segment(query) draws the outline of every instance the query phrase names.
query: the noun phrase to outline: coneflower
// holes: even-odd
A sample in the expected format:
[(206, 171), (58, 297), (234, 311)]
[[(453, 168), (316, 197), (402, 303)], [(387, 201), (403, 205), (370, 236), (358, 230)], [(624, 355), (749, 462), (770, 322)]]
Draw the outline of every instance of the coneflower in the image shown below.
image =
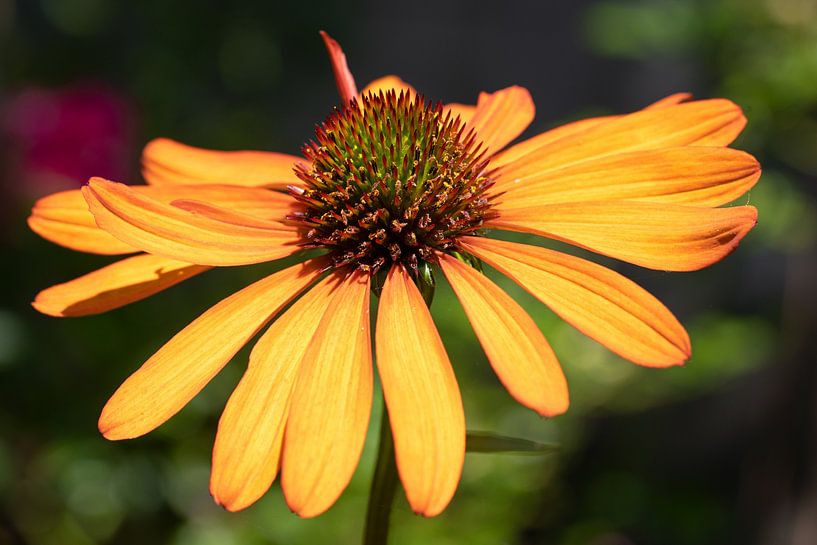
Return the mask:
[(320, 254), (263, 279), (218, 303), (173, 337), (117, 390), (103, 410), (98, 426), (107, 439), (135, 438), (157, 428), (190, 401), (241, 348), (270, 322), (252, 351), (246, 373), (229, 400), (220, 421), (214, 448), (211, 491), (217, 502), (231, 510), (243, 509), (263, 495), (280, 472), (287, 504), (301, 516), (315, 516), (330, 507), (346, 487), (358, 463), (371, 413), (373, 379), (369, 309), (370, 294), (379, 297), (375, 336), (377, 365), (386, 401), (400, 477), (413, 511), (428, 516), (439, 514), (451, 500), (459, 480), (465, 452), (465, 419), (456, 379), (428, 309), (440, 270), (455, 291), (498, 377), (516, 400), (544, 416), (557, 416), (569, 407), (566, 381), (552, 349), (523, 308), (481, 272), (483, 262), (509, 277), (578, 329), (635, 364), (658, 367), (681, 364), (691, 356), (688, 334), (667, 308), (639, 286), (610, 269), (558, 251), (489, 238), (494, 229), (537, 234), (648, 268), (677, 271), (701, 269), (727, 256), (756, 223), (756, 210), (749, 206), (722, 207), (751, 188), (761, 173), (755, 158), (727, 147), (746, 125), (739, 106), (722, 99), (687, 102), (688, 94), (672, 95), (636, 113), (577, 121), (506, 148), (533, 121), (534, 107), (529, 93), (518, 86), (479, 96), (476, 106), (432, 103), (396, 77), (385, 77), (358, 93), (338, 43), (324, 35), (343, 102), (318, 128), (300, 157), (270, 152), (220, 152), (197, 149), (162, 138), (149, 143), (144, 152), (145, 186), (130, 186), (94, 178), (81, 190), (48, 196), (37, 203), (30, 219), (31, 228), (49, 240), (77, 250), (102, 254), (137, 254), (39, 294), (34, 306), (54, 316), (75, 316), (107, 311), (153, 294), (209, 268), (267, 262), (316, 248)]

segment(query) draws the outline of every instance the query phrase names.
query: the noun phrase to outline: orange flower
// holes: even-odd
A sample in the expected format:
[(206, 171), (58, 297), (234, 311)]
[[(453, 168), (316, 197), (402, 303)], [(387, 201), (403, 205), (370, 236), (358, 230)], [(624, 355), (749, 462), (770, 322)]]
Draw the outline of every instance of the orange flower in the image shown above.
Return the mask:
[(701, 269), (727, 256), (756, 223), (756, 210), (749, 206), (720, 207), (745, 193), (759, 179), (760, 167), (751, 155), (727, 148), (746, 124), (740, 108), (726, 99), (690, 101), (687, 94), (672, 95), (636, 113), (577, 121), (507, 147), (533, 120), (534, 107), (529, 93), (518, 86), (480, 95), (476, 105), (431, 105), (395, 76), (379, 79), (359, 94), (338, 43), (324, 36), (344, 103), (318, 129), (301, 157), (265, 152), (220, 152), (193, 148), (167, 139), (153, 140), (144, 151), (145, 186), (130, 186), (94, 178), (81, 190), (48, 196), (35, 205), (29, 225), (46, 239), (83, 252), (136, 255), (39, 294), (34, 304), (39, 311), (56, 316), (76, 316), (105, 311), (143, 298), (210, 268), (272, 261), (308, 248), (323, 248), (323, 254), (264, 278), (215, 305), (171, 339), (118, 389), (102, 411), (98, 427), (108, 439), (136, 438), (158, 427), (191, 400), (243, 345), (271, 322), (254, 347), (246, 373), (229, 400), (221, 418), (214, 447), (211, 490), (216, 501), (231, 511), (245, 508), (264, 494), (280, 471), (286, 502), (300, 516), (315, 516), (330, 507), (349, 482), (362, 450), (370, 413), (373, 383), (369, 309), (370, 292), (380, 295), (374, 340), (377, 362), (394, 437), (398, 470), (412, 508), (427, 517), (440, 513), (450, 501), (459, 480), (465, 451), (464, 415), (456, 379), (423, 297), (433, 290), (433, 272), (440, 269), (456, 293), (498, 377), (516, 400), (544, 416), (559, 415), (569, 407), (566, 380), (548, 342), (522, 307), (477, 269), (481, 260), (508, 276), (579, 330), (635, 364), (660, 368), (680, 364), (690, 357), (689, 336), (668, 309), (640, 287), (612, 270), (561, 252), (486, 237), (492, 229), (538, 234), (648, 268), (677, 271)]

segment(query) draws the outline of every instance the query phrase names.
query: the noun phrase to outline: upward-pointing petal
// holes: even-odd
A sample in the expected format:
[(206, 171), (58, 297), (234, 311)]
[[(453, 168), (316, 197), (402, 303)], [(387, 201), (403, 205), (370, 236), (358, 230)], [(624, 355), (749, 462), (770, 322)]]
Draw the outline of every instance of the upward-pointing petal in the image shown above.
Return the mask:
[(414, 512), (426, 516), (435, 516), (445, 509), (453, 496), (460, 478), (465, 455), (465, 424), (459, 389), (444, 347), (421, 295), (403, 266), (398, 264), (391, 268), (380, 297), (376, 330), (377, 363), (394, 438), (397, 467), (409, 502)]
[(530, 124), (534, 118), (535, 108), (529, 91), (517, 85), (491, 93), (481, 93), (474, 113), (467, 125), (476, 130), (479, 139), (491, 153), (497, 152), (522, 133)]
[(177, 334), (121, 385), (105, 406), (99, 421), (99, 428), (105, 437), (112, 440), (138, 437), (158, 427), (187, 404), (250, 339), (284, 306), (317, 278), (323, 261), (314, 260), (284, 270), (267, 277), (230, 296), (211, 308)]
[(454, 118), (459, 117), (463, 123), (468, 123), (473, 117), (476, 110), (476, 106), (456, 103), (450, 103), (445, 105), (445, 109), (451, 111), (451, 117)]
[(402, 91), (411, 94), (416, 94), (416, 90), (410, 85), (397, 76), (389, 75), (377, 79), (368, 84), (361, 93), (361, 95), (365, 95), (369, 93), (376, 94), (380, 92), (386, 92), (392, 90), (398, 95)]
[(338, 91), (344, 103), (348, 103), (352, 99), (357, 96), (357, 88), (352, 74), (348, 66), (346, 57), (339, 43), (331, 37), (325, 31), (321, 31), (320, 34), (323, 40), (329, 56)]

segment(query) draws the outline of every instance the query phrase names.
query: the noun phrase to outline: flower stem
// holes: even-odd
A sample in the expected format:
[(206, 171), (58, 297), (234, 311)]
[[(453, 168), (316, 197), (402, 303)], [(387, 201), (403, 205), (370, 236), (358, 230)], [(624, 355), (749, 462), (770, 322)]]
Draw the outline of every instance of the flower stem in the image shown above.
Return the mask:
[(387, 411), (384, 403), (380, 425), (378, 454), (371, 486), (367, 511), (363, 545), (386, 545), (388, 540), (389, 524), (392, 505), (397, 488), (398, 480), (390, 424)]

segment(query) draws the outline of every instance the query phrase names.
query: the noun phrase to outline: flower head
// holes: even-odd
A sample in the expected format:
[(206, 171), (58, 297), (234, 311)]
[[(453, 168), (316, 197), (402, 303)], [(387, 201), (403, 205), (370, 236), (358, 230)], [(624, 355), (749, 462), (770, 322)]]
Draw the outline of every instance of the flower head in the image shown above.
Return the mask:
[(304, 210), (288, 217), (304, 226), (308, 241), (305, 246), (329, 249), (333, 268), (351, 266), (374, 273), (385, 266), (400, 263), (417, 275), (420, 263), (433, 262), (436, 253), (455, 250), (457, 240), (480, 229), (486, 219), (493, 219), (487, 191), (492, 184), (487, 160), (473, 130), (467, 131), (465, 124), (439, 103), (432, 105), (418, 95), (391, 90), (362, 96), (359, 105), (354, 98), (344, 110), (335, 111), (317, 131), (316, 140), (303, 147), (304, 156), (310, 161), (309, 166), (296, 166), (296, 174), (305, 182), (303, 187), (292, 186), (290, 190), (296, 200), (304, 204)]
[(394, 437), (397, 466), (410, 504), (417, 513), (432, 516), (446, 508), (459, 482), (465, 451), (465, 420), (455, 376), (428, 309), (436, 274), (443, 273), (456, 293), (496, 374), (514, 398), (543, 416), (556, 416), (568, 408), (567, 384), (553, 350), (526, 311), (480, 271), (482, 261), (515, 281), (576, 328), (637, 365), (664, 367), (683, 363), (691, 354), (688, 335), (669, 310), (641, 287), (610, 269), (562, 252), (489, 238), (493, 229), (534, 233), (645, 267), (664, 270), (696, 270), (728, 255), (757, 221), (751, 206), (719, 207), (739, 197), (757, 181), (761, 168), (751, 155), (727, 148), (746, 123), (739, 107), (724, 99), (687, 102), (688, 94), (672, 95), (636, 113), (578, 121), (507, 147), (534, 119), (530, 93), (516, 86), (479, 96), (476, 106), (430, 103), (397, 77), (385, 77), (358, 93), (340, 46), (324, 34), (343, 103), (318, 128), (300, 157), (270, 152), (215, 152), (160, 139), (149, 143), (143, 155), (146, 186), (130, 186), (94, 178), (83, 190), (52, 195), (38, 202), (28, 223), (42, 236), (73, 249), (104, 254), (136, 254), (97, 271), (41, 292), (34, 304), (41, 312), (61, 316), (93, 314), (134, 302), (215, 266), (235, 266), (274, 260), (312, 248), (321, 254), (260, 280), (213, 306), (170, 340), (118, 389), (102, 411), (99, 428), (110, 439), (134, 438), (155, 429), (182, 408), (253, 337), (271, 322), (252, 350), (247, 371), (224, 408), (214, 447), (211, 491), (217, 502), (232, 510), (243, 509), (264, 494), (279, 473), (289, 507), (302, 516), (315, 516), (331, 506), (347, 485), (357, 465), (369, 421), (373, 384), (369, 301), (372, 292), (379, 297), (374, 341), (378, 368)]

